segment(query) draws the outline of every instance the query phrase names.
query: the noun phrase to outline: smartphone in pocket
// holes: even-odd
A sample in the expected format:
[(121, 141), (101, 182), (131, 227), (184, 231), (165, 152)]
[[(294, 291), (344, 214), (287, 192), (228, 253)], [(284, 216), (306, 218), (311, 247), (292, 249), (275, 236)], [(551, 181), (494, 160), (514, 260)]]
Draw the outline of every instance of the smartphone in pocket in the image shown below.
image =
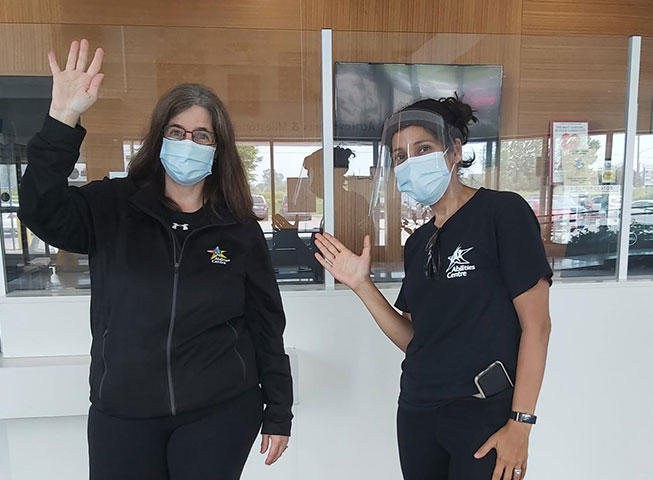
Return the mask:
[(509, 375), (505, 367), (501, 361), (494, 361), (491, 365), (476, 376), (474, 380), (479, 393), (475, 395), (476, 397), (487, 398), (502, 392), (507, 389), (515, 386)]

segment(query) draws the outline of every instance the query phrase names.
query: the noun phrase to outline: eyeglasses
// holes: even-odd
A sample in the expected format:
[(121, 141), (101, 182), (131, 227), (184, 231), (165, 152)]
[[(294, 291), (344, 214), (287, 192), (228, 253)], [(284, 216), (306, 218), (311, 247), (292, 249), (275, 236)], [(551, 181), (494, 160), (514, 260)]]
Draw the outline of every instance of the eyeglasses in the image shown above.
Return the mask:
[(424, 266), (424, 270), (426, 278), (431, 279), (434, 275), (438, 275), (441, 267), (440, 252), (437, 243), (441, 229), (435, 226), (436, 230), (427, 242), (425, 249), (427, 256), (426, 262)]
[(170, 140), (181, 141), (185, 139), (187, 133), (191, 133), (192, 142), (202, 145), (216, 145), (216, 137), (215, 133), (200, 129), (190, 132), (176, 125), (169, 125), (164, 127), (163, 132), (164, 137)]

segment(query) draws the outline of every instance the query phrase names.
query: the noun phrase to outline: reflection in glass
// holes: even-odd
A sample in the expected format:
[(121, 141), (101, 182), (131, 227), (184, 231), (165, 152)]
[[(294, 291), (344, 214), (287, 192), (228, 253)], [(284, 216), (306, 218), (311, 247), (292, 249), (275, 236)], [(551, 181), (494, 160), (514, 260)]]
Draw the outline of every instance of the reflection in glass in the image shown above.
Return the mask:
[(644, 134), (636, 136), (635, 147), (635, 156), (633, 166), (633, 197), (631, 207), (631, 221), (629, 241), (629, 262), (628, 267), (629, 275), (651, 275), (653, 271), (653, 134)]

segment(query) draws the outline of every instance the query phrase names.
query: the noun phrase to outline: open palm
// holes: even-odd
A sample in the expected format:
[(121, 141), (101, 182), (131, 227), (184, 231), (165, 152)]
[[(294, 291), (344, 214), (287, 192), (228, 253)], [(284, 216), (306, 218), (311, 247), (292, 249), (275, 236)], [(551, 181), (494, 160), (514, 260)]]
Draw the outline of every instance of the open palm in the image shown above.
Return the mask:
[(322, 254), (315, 253), (315, 256), (322, 266), (333, 275), (335, 279), (346, 285), (354, 291), (362, 284), (370, 279), (371, 251), (370, 239), (369, 235), (365, 236), (363, 250), (360, 256), (355, 254), (345, 247), (338, 239), (327, 233), (316, 235), (316, 244)]
[(61, 70), (52, 51), (47, 54), (53, 78), (53, 87), (50, 113), (52, 117), (70, 125), (74, 126), (81, 115), (85, 112), (95, 103), (104, 74), (99, 73), (103, 58), (103, 50), (98, 48), (90, 65), (87, 70), (88, 51), (89, 47), (87, 39), (71, 43), (65, 70)]

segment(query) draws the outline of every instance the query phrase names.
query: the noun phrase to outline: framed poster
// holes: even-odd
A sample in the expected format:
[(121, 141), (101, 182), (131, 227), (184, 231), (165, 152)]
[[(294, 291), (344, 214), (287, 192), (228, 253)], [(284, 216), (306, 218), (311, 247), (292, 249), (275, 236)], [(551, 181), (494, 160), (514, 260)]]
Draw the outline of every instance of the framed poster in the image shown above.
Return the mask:
[(580, 185), (591, 185), (597, 183), (597, 172), (591, 168), (594, 159), (590, 152), (588, 131), (589, 129), (588, 122), (551, 122), (550, 130), (551, 146), (551, 184)]

